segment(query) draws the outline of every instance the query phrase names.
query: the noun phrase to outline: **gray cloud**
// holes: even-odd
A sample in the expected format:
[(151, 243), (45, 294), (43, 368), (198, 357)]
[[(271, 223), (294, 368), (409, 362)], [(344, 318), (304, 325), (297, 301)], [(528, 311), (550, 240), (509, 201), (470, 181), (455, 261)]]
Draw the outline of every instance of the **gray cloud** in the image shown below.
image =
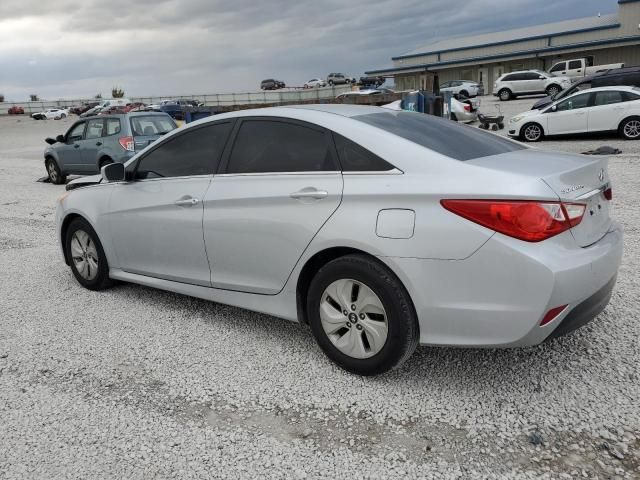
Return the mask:
[(107, 95), (113, 85), (122, 85), (131, 96), (254, 91), (262, 78), (276, 76), (291, 85), (301, 85), (306, 79), (336, 70), (359, 76), (364, 70), (391, 65), (390, 57), (427, 43), (431, 39), (529, 25), (616, 11), (616, 0), (570, 0), (548, 3), (542, 8), (537, 0), (468, 0), (463, 2), (411, 0), (320, 0), (312, 2), (281, 0), (262, 2), (255, 0), (99, 0), (43, 2), (39, 0), (0, 1), (0, 91), (10, 100), (23, 100), (32, 92), (49, 99), (88, 96), (100, 92)]

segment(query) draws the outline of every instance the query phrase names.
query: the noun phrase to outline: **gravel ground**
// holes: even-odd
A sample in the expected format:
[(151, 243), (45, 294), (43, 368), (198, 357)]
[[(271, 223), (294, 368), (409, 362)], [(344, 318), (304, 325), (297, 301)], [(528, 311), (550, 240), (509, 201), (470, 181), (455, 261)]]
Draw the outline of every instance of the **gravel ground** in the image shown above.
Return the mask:
[[(509, 350), (422, 348), (401, 369), (377, 378), (359, 378), (334, 367), (315, 345), (307, 328), (252, 312), (124, 283), (101, 294), (81, 289), (61, 259), (54, 234), (54, 205), (64, 187), (34, 181), (45, 173), (41, 158), (44, 137), (62, 133), (73, 120), (39, 122), (3, 117), (0, 126), (0, 478), (390, 478), (477, 479), (640, 478), (639, 269), (640, 142), (626, 142), (612, 138), (562, 140), (541, 143), (539, 147), (579, 152), (607, 143), (625, 152), (611, 159), (611, 175), (614, 182), (614, 213), (626, 229), (625, 252), (616, 290), (608, 308), (596, 320), (573, 335), (535, 348)], [(507, 116), (529, 108), (532, 99), (500, 103)], [(482, 110), (492, 113), (494, 98), (484, 97)]]

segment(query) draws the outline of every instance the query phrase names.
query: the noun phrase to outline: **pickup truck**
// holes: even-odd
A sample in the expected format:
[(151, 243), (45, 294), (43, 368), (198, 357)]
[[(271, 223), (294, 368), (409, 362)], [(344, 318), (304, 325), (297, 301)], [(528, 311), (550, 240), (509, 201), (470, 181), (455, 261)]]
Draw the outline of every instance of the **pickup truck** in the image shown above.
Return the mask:
[(579, 78), (591, 75), (603, 71), (624, 67), (624, 63), (619, 63), (603, 65), (593, 65), (593, 59), (589, 56), (588, 58), (572, 59), (559, 62), (554, 64), (549, 71), (550, 74), (554, 76), (565, 76), (575, 80)]

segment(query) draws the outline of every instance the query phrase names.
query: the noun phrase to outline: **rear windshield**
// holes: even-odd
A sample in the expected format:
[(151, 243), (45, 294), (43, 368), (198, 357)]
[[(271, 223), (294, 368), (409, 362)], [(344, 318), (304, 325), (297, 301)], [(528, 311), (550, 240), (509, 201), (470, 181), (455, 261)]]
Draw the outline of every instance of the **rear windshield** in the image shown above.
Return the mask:
[(132, 130), (134, 136), (141, 136), (162, 135), (176, 128), (176, 125), (170, 117), (162, 115), (150, 115), (148, 116), (136, 116), (130, 118)]
[(351, 118), (382, 129), (391, 133), (454, 159), (463, 161), (525, 149), (526, 147), (515, 142), (470, 126), (461, 125), (455, 122), (426, 114), (413, 112), (387, 112), (355, 116)]

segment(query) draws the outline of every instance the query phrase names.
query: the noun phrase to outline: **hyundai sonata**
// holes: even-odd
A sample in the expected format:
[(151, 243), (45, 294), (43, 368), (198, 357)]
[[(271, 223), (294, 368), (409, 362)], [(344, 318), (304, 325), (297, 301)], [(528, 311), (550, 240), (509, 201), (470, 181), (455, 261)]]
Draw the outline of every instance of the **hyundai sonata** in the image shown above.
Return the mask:
[(92, 290), (104, 289), (117, 279), (233, 305), (308, 324), (321, 349), (340, 367), (362, 375), (377, 374), (398, 366), (412, 354), (417, 344), (494, 347), (531, 346), (569, 332), (594, 318), (609, 302), (622, 254), (622, 231), (609, 215), (612, 192), (605, 159), (539, 151), (493, 134), (428, 115), (361, 106), (312, 105), (233, 112), (204, 119), (170, 133), (123, 164), (107, 164), (91, 186), (87, 180), (61, 197), (57, 210), (58, 232), (65, 260), (80, 284)]

